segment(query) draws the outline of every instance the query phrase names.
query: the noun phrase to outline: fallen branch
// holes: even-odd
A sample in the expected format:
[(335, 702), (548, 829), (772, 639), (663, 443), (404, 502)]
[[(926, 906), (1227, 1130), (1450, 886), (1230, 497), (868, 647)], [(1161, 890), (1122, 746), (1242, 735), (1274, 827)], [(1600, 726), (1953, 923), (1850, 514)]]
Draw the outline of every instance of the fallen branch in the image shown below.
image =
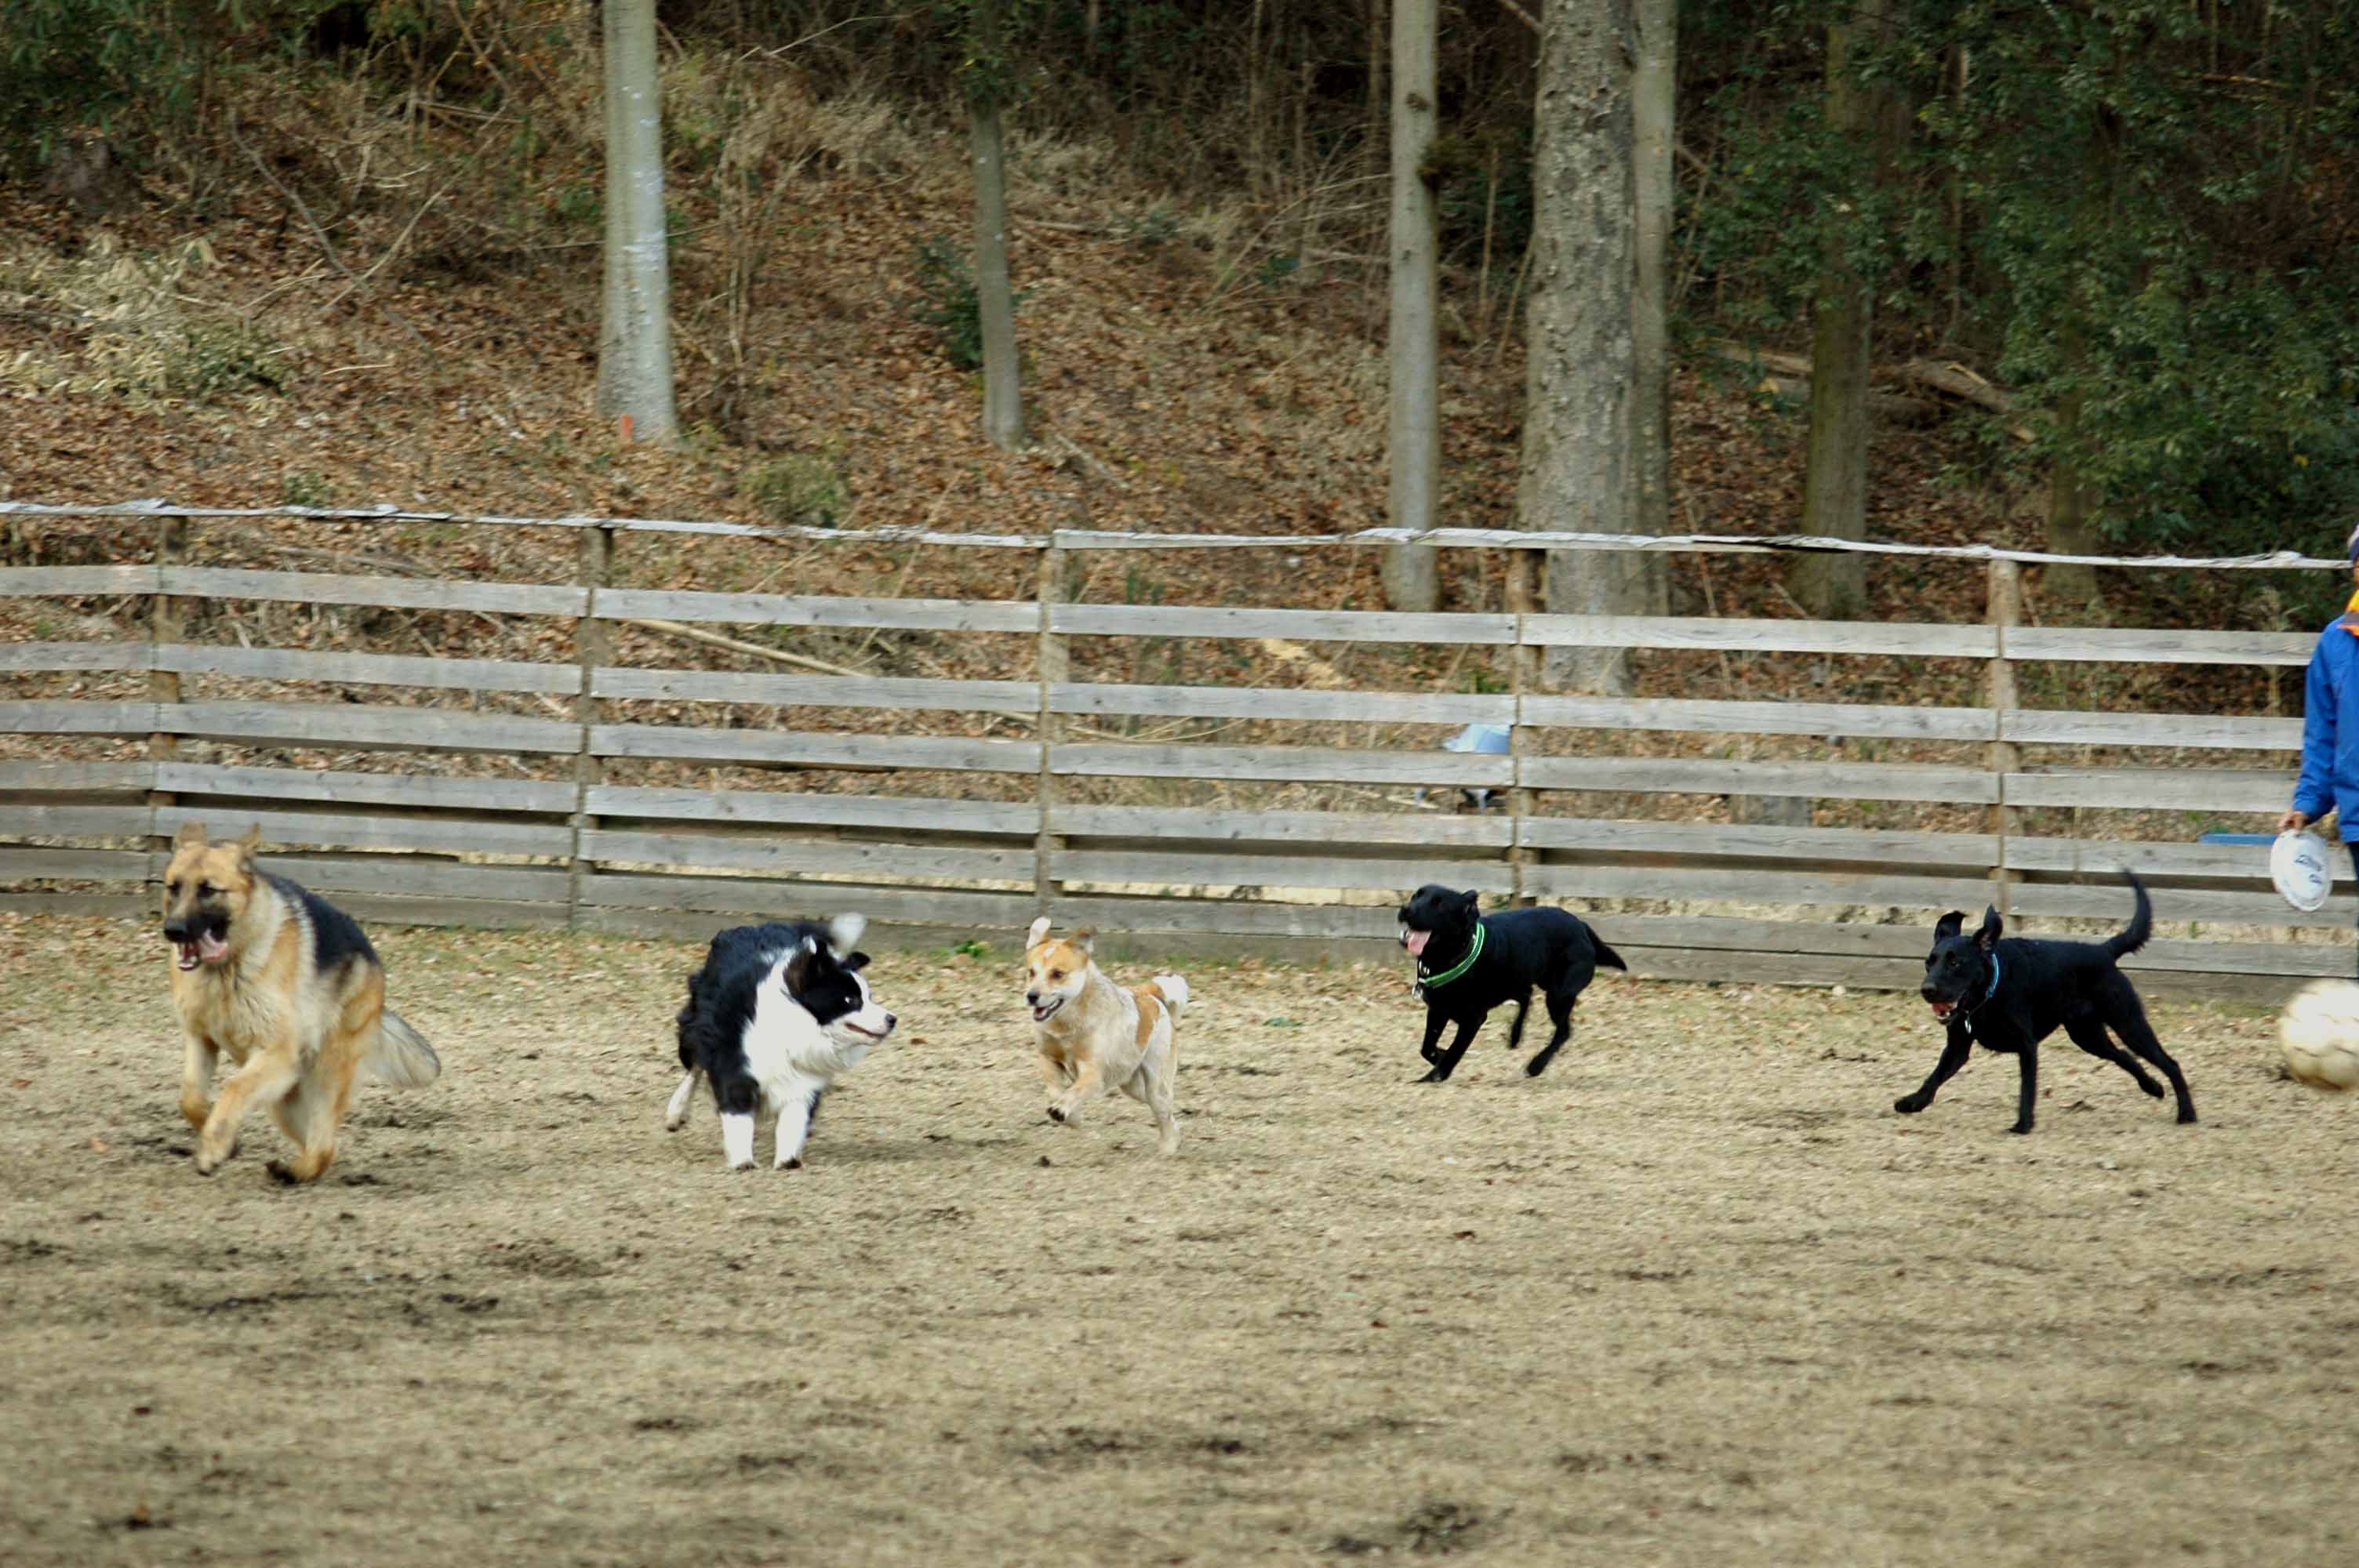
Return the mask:
[[(281, 182), (257, 153), (239, 136), (234, 115), (226, 124), (230, 139), (245, 154), (265, 179), (288, 201), (322, 249), (330, 263), (352, 284), (345, 294), (363, 287), (364, 280), (353, 274), (337, 253), (332, 240), (320, 226), (299, 194)], [(406, 330), (423, 348), (431, 350), (432, 345), (397, 308), (381, 299), (372, 302)]]
[(667, 620), (624, 620), (620, 624), (647, 630), (659, 634), (690, 641), (821, 673), (850, 676), (865, 676), (866, 672), (725, 636)]

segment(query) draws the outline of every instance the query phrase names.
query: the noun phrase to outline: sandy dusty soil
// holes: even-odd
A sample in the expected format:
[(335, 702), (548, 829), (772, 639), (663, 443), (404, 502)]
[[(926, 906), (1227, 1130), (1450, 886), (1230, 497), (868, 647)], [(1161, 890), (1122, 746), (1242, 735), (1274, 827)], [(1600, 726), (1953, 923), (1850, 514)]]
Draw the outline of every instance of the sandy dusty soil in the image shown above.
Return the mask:
[(1490, 1034), (1450, 1087), (1412, 1087), (1417, 1010), (1398, 972), (1198, 968), (1182, 1039), (1183, 1149), (1158, 1162), (1145, 1112), (1125, 1100), (1075, 1130), (1044, 1121), (1009, 951), (884, 955), (877, 987), (905, 1031), (827, 1104), (806, 1171), (727, 1174), (709, 1104), (679, 1135), (661, 1131), (682, 946), (418, 930), (384, 933), (396, 1003), (438, 1043), (449, 1070), (433, 1089), (364, 1097), (341, 1162), (314, 1189), (277, 1189), (262, 1171), (278, 1135), (257, 1117), (239, 1159), (209, 1182), (188, 1161), (160, 941), (129, 923), (0, 922), (0, 1560), (14, 1563), (1216, 1563), (1397, 1554), (1498, 1563), (2319, 1563), (2359, 1558), (2351, 1495), (2359, 1271), (2351, 1236), (2359, 1106), (2282, 1080), (2265, 1017), (2230, 1010), (2157, 1008), (2206, 1119), (2184, 1130), (2108, 1065), (2052, 1053), (2039, 1131), (2011, 1138), (2012, 1065), (1981, 1060), (1922, 1118), (1889, 1109), (1936, 1054), (1935, 1028), (1908, 999), (1600, 982), (1572, 1050), (1536, 1083)]

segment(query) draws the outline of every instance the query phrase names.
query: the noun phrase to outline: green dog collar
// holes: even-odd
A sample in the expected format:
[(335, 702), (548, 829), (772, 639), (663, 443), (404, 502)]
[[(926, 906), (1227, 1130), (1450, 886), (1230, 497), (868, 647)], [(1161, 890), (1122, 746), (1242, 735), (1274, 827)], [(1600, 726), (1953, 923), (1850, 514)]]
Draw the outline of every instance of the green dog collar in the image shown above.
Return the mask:
[(1429, 977), (1423, 973), (1424, 965), (1419, 964), (1420, 974), (1415, 983), (1420, 988), (1430, 989), (1444, 985), (1459, 978), (1472, 967), (1483, 952), (1486, 935), (1486, 928), (1478, 918), (1473, 941), (1465, 956), (1456, 964), (1444, 972)]

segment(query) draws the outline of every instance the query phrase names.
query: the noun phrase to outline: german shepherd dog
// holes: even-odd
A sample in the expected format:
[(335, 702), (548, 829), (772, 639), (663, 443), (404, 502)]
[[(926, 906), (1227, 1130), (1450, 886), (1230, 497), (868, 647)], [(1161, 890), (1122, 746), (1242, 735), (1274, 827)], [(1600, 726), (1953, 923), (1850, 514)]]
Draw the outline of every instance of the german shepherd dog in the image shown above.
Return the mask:
[[(440, 1064), (427, 1041), (384, 1004), (384, 971), (377, 955), (353, 919), (291, 881), (256, 870), (258, 827), (235, 843), (212, 844), (203, 825), (190, 821), (179, 828), (166, 875), (162, 932), (176, 950), (170, 989), (185, 1038), (180, 1112), (199, 1135), (194, 1163), (208, 1176), (234, 1152), (242, 1119), (260, 1100), (298, 1149), (292, 1162), (269, 1162), (269, 1174), (284, 1183), (314, 1181), (335, 1157), (337, 1134), (362, 1067), (396, 1087), (421, 1087), (438, 1077)], [(216, 1064), (226, 1056), (232, 1069), (217, 1098), (211, 1098)]]
[(2124, 871), (2136, 899), (2134, 915), (2125, 931), (2101, 943), (2002, 938), (2003, 918), (1989, 907), (1978, 930), (1964, 932), (1962, 912), (1951, 911), (1938, 921), (1919, 993), (1946, 1028), (1945, 1049), (1919, 1089), (1895, 1101), (1897, 1112), (1919, 1113), (1930, 1105), (1938, 1089), (1965, 1064), (1973, 1043), (1994, 1052), (2017, 1054), (2019, 1067), (2018, 1115), (2010, 1131), (2026, 1135), (2034, 1130), (2038, 1044), (2060, 1026), (2082, 1051), (2123, 1068), (2147, 1095), (2160, 1098), (2164, 1088), (2140, 1064), (2139, 1057), (2163, 1070), (2175, 1098), (2179, 1123), (2198, 1119), (2183, 1072), (2157, 1039), (2130, 979), (2118, 968), (2118, 959), (2143, 947), (2151, 932), (2151, 905), (2145, 887), (2136, 874)]

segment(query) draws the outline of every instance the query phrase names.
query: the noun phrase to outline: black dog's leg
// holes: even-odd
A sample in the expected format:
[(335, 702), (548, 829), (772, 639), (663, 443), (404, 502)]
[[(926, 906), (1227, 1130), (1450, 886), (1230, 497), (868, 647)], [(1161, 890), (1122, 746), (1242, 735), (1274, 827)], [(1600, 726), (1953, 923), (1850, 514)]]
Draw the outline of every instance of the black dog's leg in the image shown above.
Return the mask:
[(2017, 1120), (2009, 1130), (2016, 1134), (2029, 1134), (2034, 1127), (2038, 1068), (2037, 1042), (2027, 1041), (2017, 1053), (2020, 1072)]
[(1460, 1022), (1457, 1033), (1450, 1048), (1434, 1065), (1429, 1073), (1417, 1081), (1420, 1083), (1439, 1083), (1446, 1081), (1456, 1068), (1484, 1021), (1482, 1015)]
[(2165, 1092), (2164, 1087), (2128, 1053), (2116, 1046), (2106, 1034), (2102, 1024), (2092, 1020), (2066, 1022), (2065, 1029), (2073, 1043), (2090, 1054), (2113, 1063), (2129, 1074), (2147, 1096), (2159, 1098)]
[(1420, 1049), (1420, 1055), (1430, 1064), (1440, 1060), (1437, 1044), (1449, 1017), (1438, 1009), (1429, 1008), (1424, 1038)]
[(2176, 1061), (2165, 1051), (2144, 1015), (2142, 1007), (2125, 979), (2122, 997), (2116, 999), (2107, 1021), (2125, 1044), (2139, 1056), (2161, 1068), (2173, 1090), (2177, 1107), (2176, 1121), (2180, 1124), (2193, 1124), (2198, 1119), (2185, 1077)]
[(1560, 997), (1551, 994), (1546, 1001), (1553, 1028), (1549, 1043), (1527, 1064), (1527, 1076), (1536, 1077), (1543, 1073), (1561, 1047), (1569, 1041), (1571, 1032), (1571, 1013), (1576, 998), (1570, 996)]
[(1940, 1087), (1957, 1073), (1967, 1061), (1971, 1049), (1971, 1037), (1953, 1026), (1948, 1033), (1943, 1053), (1930, 1075), (1918, 1090), (1897, 1100), (1894, 1108), (1903, 1114), (1917, 1114), (1930, 1105)]
[(1506, 1043), (1507, 1050), (1516, 1050), (1519, 1045), (1530, 1003), (1530, 995), (1528, 991), (1518, 1000), (1516, 1013), (1510, 1026)]

